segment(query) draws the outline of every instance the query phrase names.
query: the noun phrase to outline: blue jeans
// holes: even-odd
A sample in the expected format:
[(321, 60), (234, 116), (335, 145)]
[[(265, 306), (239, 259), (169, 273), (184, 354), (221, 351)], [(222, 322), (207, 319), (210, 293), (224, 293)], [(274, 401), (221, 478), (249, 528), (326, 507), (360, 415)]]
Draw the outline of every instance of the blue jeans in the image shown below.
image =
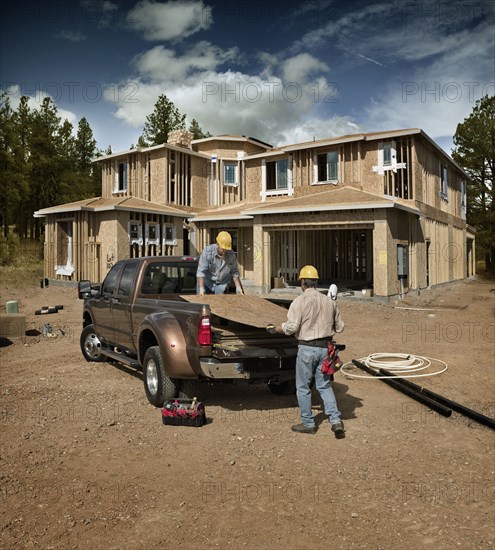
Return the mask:
[[(205, 292), (205, 294), (224, 294), (226, 289), (228, 285), (228, 283), (222, 284), (213, 283), (213, 288), (209, 288), (205, 282), (204, 288)], [(199, 286), (197, 283), (197, 294), (199, 294)]]
[(304, 425), (310, 427), (314, 427), (315, 423), (312, 411), (311, 389), (310, 385), (314, 373), (316, 387), (323, 401), (325, 414), (327, 415), (331, 424), (339, 423), (341, 414), (338, 409), (336, 399), (331, 384), (331, 375), (323, 374), (321, 370), (321, 366), (327, 354), (327, 348), (323, 348), (304, 345), (299, 345), (296, 361), (296, 392), (300, 413), (301, 420)]

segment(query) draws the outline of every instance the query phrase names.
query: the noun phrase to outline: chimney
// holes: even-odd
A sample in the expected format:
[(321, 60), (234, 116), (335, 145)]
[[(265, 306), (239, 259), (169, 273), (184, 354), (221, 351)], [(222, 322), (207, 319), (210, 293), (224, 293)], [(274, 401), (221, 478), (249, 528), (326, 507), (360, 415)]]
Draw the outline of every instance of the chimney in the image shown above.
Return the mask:
[(168, 143), (171, 145), (188, 149), (191, 149), (191, 142), (193, 138), (193, 134), (192, 133), (182, 129), (172, 130), (168, 135)]

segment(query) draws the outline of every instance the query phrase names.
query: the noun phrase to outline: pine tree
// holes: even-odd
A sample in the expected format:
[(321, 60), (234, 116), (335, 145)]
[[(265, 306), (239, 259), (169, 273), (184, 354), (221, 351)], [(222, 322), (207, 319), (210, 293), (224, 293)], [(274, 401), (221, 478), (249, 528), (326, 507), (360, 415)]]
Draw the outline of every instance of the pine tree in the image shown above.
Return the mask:
[[(32, 131), (30, 137), (30, 150), (32, 163), (31, 167), (30, 182), (29, 205), (32, 212), (52, 205), (61, 204), (60, 174), (59, 151), (60, 140), (58, 133), (60, 121), (56, 107), (50, 98), (46, 97), (43, 101), (40, 110), (33, 112), (32, 125)], [(30, 236), (39, 239), (41, 232), (41, 227), (39, 219), (35, 218), (33, 222), (33, 229)]]
[(199, 125), (198, 121), (197, 120), (193, 118), (189, 127), (187, 130), (193, 134), (193, 139), (201, 139), (209, 137), (212, 135), (208, 132), (205, 133)]
[(142, 135), (139, 142), (140, 146), (150, 146), (162, 144), (167, 142), (170, 131), (178, 129), (185, 129), (186, 119), (186, 115), (181, 115), (177, 108), (163, 93), (159, 97), (155, 105), (153, 113), (147, 116)]
[(480, 257), (484, 258), (487, 272), (495, 272), (495, 193), (494, 189), (495, 157), (495, 97), (486, 96), (477, 101), (470, 116), (465, 119), (463, 123), (458, 124), (454, 138), (455, 149), (453, 153), (454, 160), (460, 164), (471, 178), (467, 183), (467, 222), (477, 230), (476, 241), (476, 249)]
[[(0, 224), (5, 238), (9, 233), (9, 226), (15, 224), (19, 231), (19, 213), (26, 199), (28, 187), (28, 155), (25, 142), (28, 130), (19, 126), (17, 113), (12, 110), (7, 94), (1, 94), (0, 99), (0, 170), (3, 180), (0, 189)], [(26, 109), (26, 102), (21, 99), (20, 107), (28, 119), (30, 110)]]

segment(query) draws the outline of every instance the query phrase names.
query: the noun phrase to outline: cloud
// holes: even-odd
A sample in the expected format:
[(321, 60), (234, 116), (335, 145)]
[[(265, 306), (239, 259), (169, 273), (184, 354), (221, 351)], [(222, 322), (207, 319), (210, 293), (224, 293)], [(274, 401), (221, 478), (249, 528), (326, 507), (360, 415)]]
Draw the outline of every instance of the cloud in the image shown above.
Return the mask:
[(302, 53), (295, 56), (285, 59), (282, 64), (282, 74), (284, 82), (306, 82), (311, 74), (329, 70), (329, 66), (314, 57), (306, 53)]
[[(316, 139), (359, 131), (358, 127), (350, 117), (342, 117), (330, 112), (323, 116), (318, 115), (319, 103), (315, 101), (314, 87), (316, 82), (323, 89), (327, 81), (322, 77), (309, 81), (296, 81), (286, 72), (288, 68), (281, 64), (284, 77), (266, 71), (263, 76), (228, 70), (221, 72), (214, 70), (202, 71), (200, 77), (195, 73), (181, 80), (137, 82), (138, 92), (137, 101), (132, 103), (121, 102), (114, 114), (119, 119), (136, 128), (144, 124), (146, 116), (150, 114), (159, 95), (165, 93), (181, 113), (187, 114), (188, 121), (195, 117), (204, 130), (217, 134), (233, 133), (253, 136), (276, 145)], [(174, 63), (179, 63), (181, 58), (174, 57)], [(305, 72), (299, 72), (298, 76), (306, 76)], [(285, 76), (289, 78), (289, 83), (284, 81)]]
[(132, 62), (138, 73), (151, 81), (178, 82), (193, 74), (199, 77), (202, 72), (214, 70), (226, 62), (236, 59), (239, 55), (238, 48), (224, 50), (205, 41), (196, 44), (181, 56), (177, 56), (176, 51), (161, 46), (157, 46), (135, 57)]
[(128, 13), (127, 22), (132, 29), (142, 32), (144, 40), (166, 40), (183, 39), (202, 30), (209, 28), (212, 22), (212, 12), (211, 7), (204, 5), (201, 0), (177, 0), (164, 3), (159, 3), (152, 0), (142, 0)]
[(56, 38), (67, 40), (73, 42), (78, 42), (83, 41), (87, 39), (87, 36), (82, 33), (83, 32), (77, 31), (73, 31), (63, 30), (58, 33), (54, 35), (52, 35)]

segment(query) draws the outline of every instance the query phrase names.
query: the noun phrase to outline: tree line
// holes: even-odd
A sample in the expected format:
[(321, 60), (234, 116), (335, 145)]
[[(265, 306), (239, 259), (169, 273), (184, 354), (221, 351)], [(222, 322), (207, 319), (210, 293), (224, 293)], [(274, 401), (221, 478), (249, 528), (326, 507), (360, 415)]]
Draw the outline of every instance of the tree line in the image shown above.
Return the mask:
[[(38, 109), (31, 109), (28, 96), (21, 97), (18, 107), (14, 110), (6, 93), (0, 95), (0, 171), (2, 178), (0, 189), (0, 235), (7, 240), (12, 232), (20, 238), (40, 239), (43, 229), (42, 220), (32, 217), (35, 210), (101, 195), (101, 167), (92, 162), (96, 156), (113, 153), (110, 146), (104, 151), (98, 148), (92, 130), (86, 118), (80, 118), (76, 132), (69, 121), (60, 117), (56, 106), (49, 96), (45, 98)], [(138, 146), (145, 147), (167, 142), (169, 131), (177, 129), (186, 129), (186, 118), (165, 95), (161, 95), (156, 102), (153, 113), (146, 117), (143, 132), (138, 141)], [(196, 119), (192, 119), (188, 129), (196, 140), (211, 135), (203, 132)]]
[(53, 101), (48, 97), (44, 98), (38, 110), (30, 108), (28, 96), (21, 97), (17, 110), (12, 109), (8, 95), (4, 93), (0, 96), (0, 171), (2, 175), (2, 183), (0, 187), (0, 230), (4, 238), (9, 238), (9, 227), (18, 237), (39, 239), (43, 229), (42, 220), (33, 217), (34, 212), (43, 208), (91, 197), (99, 194), (101, 187), (101, 170), (91, 162), (94, 157), (103, 153), (97, 149), (91, 126), (84, 117), (79, 120), (76, 134), (72, 125), (68, 120), (62, 120)]

